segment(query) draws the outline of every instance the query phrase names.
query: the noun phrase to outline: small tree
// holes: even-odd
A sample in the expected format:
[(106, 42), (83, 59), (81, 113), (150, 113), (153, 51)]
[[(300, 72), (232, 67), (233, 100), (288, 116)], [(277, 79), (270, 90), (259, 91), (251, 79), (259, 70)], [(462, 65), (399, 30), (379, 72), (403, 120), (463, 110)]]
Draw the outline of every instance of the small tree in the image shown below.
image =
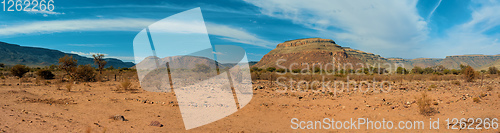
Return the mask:
[(466, 66), (462, 71), (462, 72), (464, 75), (465, 80), (468, 82), (473, 82), (476, 77), (476, 74), (474, 70), (471, 66)]
[(104, 59), (103, 60), (104, 56), (103, 54), (99, 54), (95, 55), (95, 54), (93, 55), (94, 59), (94, 64), (98, 65), (98, 68), (101, 75), (102, 73), (102, 69), (103, 71), (104, 67), (107, 63)]
[(13, 75), (18, 77), (21, 78), (23, 77), (25, 73), (29, 72), (29, 68), (23, 65), (18, 65), (20, 64), (16, 65), (13, 68), (12, 66), (11, 72)]
[(497, 74), (498, 73), (498, 69), (497, 68), (493, 66), (494, 67), (489, 67), (488, 72), (491, 74)]
[(35, 73), (40, 77), (46, 79), (53, 79), (55, 75), (52, 73), (53, 72), (47, 69), (44, 70), (40, 70), (36, 72), (38, 73)]
[(65, 55), (65, 56), (60, 58), (59, 61), (59, 69), (64, 70), (68, 76), (69, 75), (71, 78), (75, 78), (75, 75), (73, 74), (76, 70), (77, 66), (77, 60), (75, 59), (71, 56)]

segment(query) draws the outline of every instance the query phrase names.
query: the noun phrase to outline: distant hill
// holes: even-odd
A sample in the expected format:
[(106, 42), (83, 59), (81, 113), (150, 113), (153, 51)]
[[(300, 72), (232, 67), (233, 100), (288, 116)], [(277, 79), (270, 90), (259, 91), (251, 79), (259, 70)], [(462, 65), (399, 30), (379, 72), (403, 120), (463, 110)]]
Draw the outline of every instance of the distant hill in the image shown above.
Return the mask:
[[(32, 67), (38, 67), (49, 66), (54, 64), (58, 65), (58, 59), (65, 55), (69, 55), (78, 60), (79, 65), (91, 64), (95, 67), (94, 63), (93, 58), (84, 57), (76, 54), (66, 53), (56, 50), (49, 49), (43, 48), (30, 47), (22, 46), (14, 44), (9, 44), (4, 42), (0, 42), (0, 63), (3, 63), (7, 65), (23, 64)], [(128, 68), (134, 66), (135, 64), (131, 62), (124, 62), (118, 59), (110, 58), (106, 58), (107, 63), (106, 67), (112, 66), (115, 68)]]
[(500, 59), (496, 61), (489, 64), (483, 66), (477, 69), (482, 70), (488, 70), (488, 68), (493, 66), (499, 69), (500, 69)]
[[(464, 55), (448, 56), (444, 59), (440, 58), (422, 58), (412, 59), (390, 58), (385, 58), (375, 54), (349, 48), (350, 47), (342, 47), (330, 39), (312, 38), (307, 38), (305, 39), (301, 39), (286, 41), (277, 45), (277, 47), (264, 56), (260, 61), (252, 66), (262, 68), (273, 67), (277, 67), (275, 63), (279, 62), (280, 65), (288, 67), (293, 63), (308, 63), (309, 65), (318, 64), (333, 63), (332, 58), (336, 59), (336, 63), (350, 63), (354, 65), (358, 63), (368, 64), (383, 63), (403, 63), (405, 68), (410, 69), (416, 66), (424, 68), (438, 65), (442, 65), (447, 68), (452, 69), (459, 69), (461, 64), (472, 66), (475, 69), (481, 70), (486, 69), (491, 66), (495, 66), (500, 67), (500, 55)], [(293, 69), (306, 67), (299, 64), (297, 65), (293, 65)], [(279, 61), (281, 59), (285, 59), (287, 61)]]

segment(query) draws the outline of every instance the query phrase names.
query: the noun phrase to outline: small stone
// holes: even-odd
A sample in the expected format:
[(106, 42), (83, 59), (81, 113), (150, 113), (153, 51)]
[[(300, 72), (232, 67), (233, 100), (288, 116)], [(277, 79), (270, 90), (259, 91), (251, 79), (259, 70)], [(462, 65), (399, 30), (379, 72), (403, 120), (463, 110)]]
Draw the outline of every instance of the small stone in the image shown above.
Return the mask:
[(158, 121), (153, 121), (148, 125), (151, 126), (163, 127), (163, 125)]
[(112, 116), (110, 119), (123, 121), (127, 121), (129, 120), (125, 119), (123, 115), (114, 115), (116, 116)]

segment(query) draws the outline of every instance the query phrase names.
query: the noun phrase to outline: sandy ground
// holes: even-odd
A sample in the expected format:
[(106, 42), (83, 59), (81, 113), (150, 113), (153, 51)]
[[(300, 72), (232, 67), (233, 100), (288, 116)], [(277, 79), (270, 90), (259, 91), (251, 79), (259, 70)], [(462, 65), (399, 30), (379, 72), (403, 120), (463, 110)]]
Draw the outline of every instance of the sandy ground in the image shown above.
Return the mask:
[[(83, 83), (74, 84), (70, 93), (65, 88), (66, 84), (58, 85), (54, 83), (36, 85), (33, 79), (26, 83), (17, 86), (19, 80), (12, 77), (0, 81), (0, 132), (151, 132), (322, 132), (450, 132), (454, 131), (467, 132), (499, 132), (499, 129), (469, 129), (457, 130), (447, 129), (446, 119), (459, 118), (495, 118), (500, 119), (500, 82), (499, 78), (485, 80), (482, 88), (478, 82), (454, 84), (449, 81), (429, 81), (399, 82), (393, 83), (393, 89), (388, 93), (371, 92), (363, 93), (354, 91), (342, 93), (334, 96), (326, 92), (295, 92), (279, 93), (275, 91), (276, 86), (271, 86), (269, 81), (254, 81), (254, 97), (249, 104), (235, 113), (218, 121), (193, 129), (185, 131), (179, 108), (174, 93), (147, 92), (140, 88), (137, 81), (132, 83), (136, 91), (116, 91), (116, 87), (120, 82), (115, 81)], [(366, 125), (358, 129), (323, 129), (311, 130), (301, 129), (293, 130), (292, 118), (296, 118), (301, 121), (321, 121), (325, 118), (331, 118), (342, 121), (361, 118), (377, 121), (393, 121), (396, 128), (399, 121), (425, 121), (425, 129), (398, 129), (384, 130), (366, 129)], [(432, 107), (437, 109), (437, 113), (431, 116), (420, 115), (416, 100), (424, 90), (433, 100)], [(429, 120), (436, 120), (440, 119), (439, 130), (429, 130)], [(109, 119), (114, 115), (122, 115), (127, 121)], [(157, 121), (164, 126), (150, 126), (151, 121)], [(476, 96), (480, 99), (479, 103), (472, 101)], [(51, 83), (57, 80), (47, 80)], [(430, 90), (429, 85), (435, 85)], [(488, 91), (488, 85), (493, 89)]]

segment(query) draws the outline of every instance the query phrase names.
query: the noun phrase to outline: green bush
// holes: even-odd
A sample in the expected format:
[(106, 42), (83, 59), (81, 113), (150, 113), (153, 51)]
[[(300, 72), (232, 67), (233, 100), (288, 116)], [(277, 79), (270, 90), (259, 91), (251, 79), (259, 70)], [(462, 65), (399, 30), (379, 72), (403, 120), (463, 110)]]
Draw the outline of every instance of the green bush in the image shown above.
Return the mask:
[(23, 77), (25, 73), (29, 72), (29, 68), (23, 65), (14, 65), (16, 66), (12, 67), (11, 71), (12, 75), (16, 76), (20, 78), (22, 78)]
[(424, 73), (426, 74), (430, 74), (434, 73), (434, 69), (433, 69), (429, 67), (428, 67), (424, 69)]
[(460, 73), (460, 71), (455, 69), (453, 69), (452, 68), (451, 73), (455, 75), (459, 75)]
[(266, 70), (266, 71), (273, 72), (277, 69), (274, 67), (268, 67)]
[(407, 69), (406, 71), (406, 69), (402, 67), (398, 67), (396, 71), (397, 74), (408, 74), (409, 73)]
[(55, 75), (52, 73), (53, 72), (47, 69), (43, 69), (45, 70), (41, 70), (37, 71), (37, 72), (36, 74), (40, 77), (46, 79), (53, 79)]
[(452, 72), (448, 69), (444, 69), (443, 72), (443, 74), (451, 74)]
[(424, 70), (420, 67), (416, 66), (410, 71), (414, 74), (423, 74), (424, 72)]
[(288, 70), (284, 69), (280, 68), (280, 69), (275, 70), (280, 73), (284, 73)]

